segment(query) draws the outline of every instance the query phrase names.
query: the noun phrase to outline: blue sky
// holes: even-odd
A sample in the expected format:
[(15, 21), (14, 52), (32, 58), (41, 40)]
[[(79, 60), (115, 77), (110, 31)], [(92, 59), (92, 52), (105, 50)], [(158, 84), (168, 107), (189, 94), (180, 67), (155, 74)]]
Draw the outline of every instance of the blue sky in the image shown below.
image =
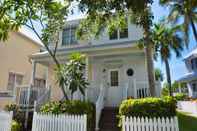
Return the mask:
[[(173, 53), (173, 55), (170, 61), (171, 72), (172, 80), (176, 80), (182, 76), (186, 73), (187, 73), (187, 71), (185, 65), (183, 61), (183, 57), (189, 52), (195, 48), (196, 48), (197, 43), (195, 42), (192, 32), (190, 32), (191, 36), (190, 34), (190, 39), (189, 48), (184, 50), (182, 54), (182, 57), (178, 58), (177, 59)], [(155, 0), (152, 6), (152, 10), (154, 15), (154, 22), (158, 22), (161, 18), (167, 15), (168, 15), (168, 9), (161, 7), (158, 2), (160, 0)], [(158, 60), (158, 62), (155, 62), (155, 67), (157, 67), (161, 69), (165, 76), (165, 68), (164, 63), (161, 62), (161, 60)]]
[[(176, 80), (182, 76), (186, 73), (187, 73), (187, 71), (183, 61), (183, 57), (189, 52), (195, 48), (197, 44), (194, 39), (192, 32), (189, 33), (191, 34), (190, 36), (191, 40), (190, 38), (189, 48), (184, 50), (182, 54), (182, 57), (178, 58), (175, 57), (175, 55), (173, 55), (170, 61), (170, 65), (171, 71), (172, 80)], [(161, 7), (158, 2), (160, 0), (154, 0), (154, 2), (152, 6), (152, 10), (154, 15), (154, 22), (157, 22), (162, 18), (168, 14), (168, 9)], [(84, 17), (84, 14), (78, 12), (76, 8), (75, 11), (75, 13), (69, 16), (68, 20), (80, 18)], [(32, 34), (32, 32), (26, 28), (22, 28), (22, 32), (30, 37), (35, 40), (38, 41), (38, 40), (34, 34)], [(155, 61), (155, 67), (157, 67), (161, 69), (163, 73), (165, 78), (165, 68), (164, 63), (162, 63), (159, 59), (156, 63)], [(76, 3), (74, 3), (73, 5), (74, 7)]]

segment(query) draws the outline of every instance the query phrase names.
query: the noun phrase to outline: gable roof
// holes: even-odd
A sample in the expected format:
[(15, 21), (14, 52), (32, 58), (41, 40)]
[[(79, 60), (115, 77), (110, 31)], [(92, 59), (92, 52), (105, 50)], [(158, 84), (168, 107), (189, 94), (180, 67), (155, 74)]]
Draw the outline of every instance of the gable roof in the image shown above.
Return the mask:
[(36, 45), (36, 46), (43, 47), (43, 46), (42, 42), (37, 41), (35, 40), (30, 36), (23, 32), (19, 30), (18, 32), (14, 32), (21, 36), (27, 39)]
[(190, 58), (197, 57), (197, 48), (196, 48), (189, 53), (183, 58), (185, 60)]

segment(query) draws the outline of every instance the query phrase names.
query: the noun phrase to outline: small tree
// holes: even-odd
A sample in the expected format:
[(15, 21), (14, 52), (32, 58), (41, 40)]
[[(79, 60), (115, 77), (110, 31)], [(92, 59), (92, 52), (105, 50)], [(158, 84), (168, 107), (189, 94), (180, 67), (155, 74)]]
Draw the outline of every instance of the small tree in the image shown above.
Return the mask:
[[(87, 87), (88, 83), (86, 79), (84, 74), (85, 72), (85, 55), (83, 55), (79, 53), (75, 53), (70, 55), (69, 60), (65, 65), (61, 65), (61, 68), (59, 68), (56, 70), (58, 75), (57, 74), (58, 79), (57, 79), (60, 86), (64, 88), (64, 90), (68, 90), (71, 91), (71, 100), (73, 97), (73, 93), (79, 90), (83, 95), (84, 97), (85, 95), (85, 91), (84, 91)], [(68, 100), (68, 97), (67, 98)]]

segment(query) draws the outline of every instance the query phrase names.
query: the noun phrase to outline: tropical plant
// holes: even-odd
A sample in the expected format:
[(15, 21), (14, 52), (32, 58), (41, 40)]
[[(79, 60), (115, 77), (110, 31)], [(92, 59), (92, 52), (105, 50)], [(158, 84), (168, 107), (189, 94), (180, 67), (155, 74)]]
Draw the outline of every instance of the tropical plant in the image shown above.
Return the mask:
[(181, 56), (181, 52), (183, 49), (184, 44), (184, 40), (183, 40), (178, 32), (180, 28), (179, 26), (174, 27), (170, 28), (166, 25), (162, 23), (158, 24), (155, 24), (154, 27), (152, 34), (153, 42), (155, 46), (155, 50), (154, 54), (156, 59), (159, 55), (161, 59), (165, 64), (166, 70), (166, 72), (167, 82), (169, 86), (170, 97), (171, 95), (172, 97), (172, 90), (171, 79), (170, 70), (169, 59), (171, 58), (172, 52), (172, 51), (175, 52), (177, 58)]
[[(84, 93), (85, 88), (87, 88), (88, 83), (85, 77), (84, 78), (85, 68), (85, 55), (83, 55), (79, 53), (73, 53), (75, 54), (71, 54), (67, 63), (56, 70), (57, 72), (57, 78), (59, 85), (66, 89), (63, 90), (67, 90), (71, 91), (71, 95), (72, 97), (73, 93), (79, 90), (83, 95), (85, 95), (85, 91)], [(68, 97), (67, 98), (68, 100)]]
[(154, 73), (155, 71), (155, 80), (160, 81), (158, 80), (163, 81), (163, 75), (162, 71), (158, 68), (155, 68)]
[[(1, 0), (0, 3), (0, 40), (4, 41), (8, 39), (9, 33), (9, 32), (14, 31), (19, 31), (17, 30), (23, 26), (24, 26), (31, 30), (43, 44), (48, 53), (52, 58), (57, 67), (57, 68), (61, 68), (61, 65), (56, 56), (57, 49), (59, 41), (59, 31), (63, 29), (63, 27), (65, 24), (65, 18), (69, 12), (69, 8), (70, 2), (68, 1), (46, 0)], [(67, 94), (66, 93), (62, 87), (62, 91), (65, 96)], [(50, 48), (51, 45), (54, 45), (54, 48)]]
[(150, 28), (152, 25), (152, 21), (153, 17), (151, 11), (151, 4), (154, 2), (151, 0), (126, 0), (128, 1), (122, 0), (99, 0), (95, 1), (89, 0), (77, 0), (79, 3), (79, 7), (81, 11), (86, 13), (87, 15), (86, 19), (82, 21), (81, 25), (79, 27), (77, 34), (80, 38), (87, 38), (98, 37), (98, 36), (104, 28), (107, 28), (109, 34), (112, 34), (116, 29), (120, 29), (120, 30), (124, 29), (127, 24), (128, 21), (133, 23), (139, 26), (143, 29), (143, 39), (145, 47), (148, 72), (148, 79), (150, 90), (151, 95), (155, 97), (155, 83), (154, 78), (153, 57), (152, 53), (153, 51), (153, 46), (150, 40)]
[[(187, 42), (189, 38), (189, 28), (191, 25), (193, 33), (196, 41), (197, 43), (197, 30), (195, 26), (195, 25), (197, 21), (197, 1), (195, 0), (160, 0), (160, 3), (161, 5), (169, 7), (170, 11), (168, 18), (170, 22), (172, 22), (174, 24), (181, 23), (183, 27), (185, 33), (186, 39)], [(184, 22), (181, 22), (182, 21)]]

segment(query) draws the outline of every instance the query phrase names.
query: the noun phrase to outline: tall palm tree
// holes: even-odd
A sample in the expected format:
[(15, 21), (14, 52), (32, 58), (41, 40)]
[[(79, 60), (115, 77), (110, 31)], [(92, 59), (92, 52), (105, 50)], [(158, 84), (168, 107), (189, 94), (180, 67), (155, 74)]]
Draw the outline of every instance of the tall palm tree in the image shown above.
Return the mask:
[(188, 41), (189, 37), (189, 28), (191, 25), (193, 33), (196, 41), (197, 43), (197, 30), (195, 26), (195, 25), (197, 22), (197, 0), (160, 0), (160, 4), (164, 6), (166, 6), (170, 8), (170, 12), (168, 17), (170, 22), (171, 21), (174, 24), (176, 24), (183, 20), (182, 24), (184, 32), (185, 32), (185, 40)]
[(173, 51), (176, 55), (176, 57), (180, 57), (183, 49), (184, 43), (184, 41), (180, 35), (180, 34), (177, 33), (180, 28), (179, 26), (174, 27), (170, 28), (168, 27), (164, 24), (155, 24), (152, 32), (152, 36), (155, 49), (155, 55), (156, 59), (159, 55), (161, 59), (165, 64), (166, 72), (168, 87), (169, 85), (170, 96), (172, 96), (172, 89), (171, 80), (170, 69), (169, 60), (171, 57)]

